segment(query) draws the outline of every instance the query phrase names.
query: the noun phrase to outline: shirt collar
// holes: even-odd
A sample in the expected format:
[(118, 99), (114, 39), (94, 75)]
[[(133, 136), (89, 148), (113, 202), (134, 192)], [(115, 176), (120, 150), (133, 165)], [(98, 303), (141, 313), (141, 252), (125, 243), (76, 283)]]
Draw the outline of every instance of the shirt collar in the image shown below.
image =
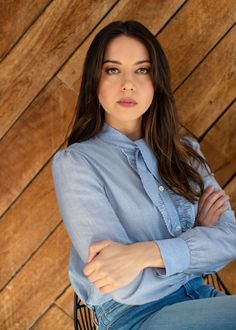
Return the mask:
[(96, 136), (102, 140), (107, 143), (112, 144), (123, 149), (135, 150), (137, 147), (136, 142), (140, 141), (141, 140), (145, 140), (142, 138), (134, 141), (130, 139), (124, 134), (122, 133), (118, 130), (114, 128), (105, 122), (101, 130)]
[(147, 144), (144, 138), (142, 138), (132, 141), (134, 140), (129, 139), (126, 135), (122, 133), (105, 122), (101, 130), (96, 136), (103, 141), (109, 144), (112, 144), (124, 150), (140, 150), (141, 153), (147, 167), (152, 174), (156, 179), (160, 180), (160, 179), (157, 172), (157, 160), (152, 150)]

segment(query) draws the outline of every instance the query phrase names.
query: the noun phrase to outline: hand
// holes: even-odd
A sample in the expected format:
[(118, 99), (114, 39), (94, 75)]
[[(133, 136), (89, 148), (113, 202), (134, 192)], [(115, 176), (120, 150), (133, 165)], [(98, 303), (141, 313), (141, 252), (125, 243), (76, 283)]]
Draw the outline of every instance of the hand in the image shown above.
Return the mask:
[(90, 251), (87, 263), (83, 270), (84, 273), (88, 278), (102, 293), (109, 293), (130, 283), (139, 273), (143, 268), (143, 261), (141, 249), (137, 248), (136, 244), (123, 244), (107, 240), (103, 240), (98, 242), (97, 242), (90, 245)]
[(219, 219), (221, 215), (229, 206), (225, 204), (224, 203), (230, 198), (229, 195), (225, 195), (224, 191), (222, 190), (218, 191), (214, 191), (214, 186), (210, 186), (205, 189), (199, 201), (198, 209), (198, 213), (195, 222), (195, 226), (203, 226), (210, 227), (214, 225)]

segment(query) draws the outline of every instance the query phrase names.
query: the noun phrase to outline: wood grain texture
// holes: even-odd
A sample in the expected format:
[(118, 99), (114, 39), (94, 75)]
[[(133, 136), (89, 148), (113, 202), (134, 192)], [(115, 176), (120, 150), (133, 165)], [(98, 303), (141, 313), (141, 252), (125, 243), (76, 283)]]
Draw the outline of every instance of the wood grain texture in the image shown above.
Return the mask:
[(212, 51), (208, 56), (182, 85), (176, 92), (175, 96), (181, 122), (185, 126), (199, 138), (212, 124), (229, 105), (234, 100), (235, 96), (236, 76), (235, 72), (236, 66), (236, 47), (235, 43), (236, 35), (236, 27), (234, 26)]
[(236, 102), (234, 102), (227, 112), (223, 115), (206, 135), (201, 143), (201, 148), (203, 153), (207, 154), (207, 158), (215, 175), (216, 178), (221, 185), (223, 185), (232, 177), (235, 172), (236, 166), (236, 136), (235, 132), (236, 124)]
[(236, 260), (230, 263), (221, 270), (220, 269), (219, 274), (223, 280), (227, 288), (230, 292), (232, 294), (236, 294), (236, 280), (235, 282), (236, 274)]
[(28, 329), (35, 321), (56, 299), (64, 290), (68, 285), (68, 269), (69, 247), (70, 243), (69, 238), (65, 231), (64, 227), (61, 223), (57, 228), (37, 252), (32, 256), (30, 260), (2, 291), (0, 294), (0, 329)]
[(16, 199), (42, 167), (53, 154), (55, 149), (62, 143), (65, 138), (69, 124), (72, 119), (77, 98), (75, 93), (62, 84), (58, 79), (54, 79), (37, 98), (31, 106), (29, 110), (23, 114), (11, 129), (4, 137), (1, 141), (0, 146), (0, 153), (5, 155), (1, 160), (0, 183), (0, 215), (2, 215), (11, 203)]
[(0, 289), (11, 279), (21, 267), (24, 264), (29, 260), (32, 255), (41, 245), (60, 222), (61, 220), (56, 201), (51, 172), (51, 161), (46, 166), (20, 196), (11, 208), (6, 213), (0, 222), (0, 240), (1, 244), (0, 263)]
[(37, 18), (43, 11), (46, 7), (52, 0), (7, 0), (0, 1), (0, 32), (0, 62), (9, 50), (20, 37), (24, 34), (27, 29)]
[(234, 178), (228, 183), (224, 189), (225, 189), (226, 193), (230, 195), (230, 202), (233, 210), (234, 210), (236, 216), (236, 176), (234, 176)]
[[(217, 179), (231, 197), (231, 207), (236, 210), (235, 147), (235, 95), (234, 91), (235, 79), (235, 21), (236, 3), (232, 0), (173, 0), (161, 0), (157, 1), (145, 0), (106, 0), (96, 1), (74, 0), (70, 1), (62, 0), (18, 0), (0, 1), (0, 28), (3, 33), (0, 38), (0, 56), (4, 57), (0, 65), (0, 152), (2, 156), (0, 163), (0, 239), (1, 245), (0, 266), (0, 329), (73, 329), (73, 289), (70, 285), (68, 275), (69, 252), (70, 242), (57, 207), (51, 172), (51, 158), (59, 148), (64, 148), (69, 127), (74, 114), (80, 85), (83, 62), (90, 43), (97, 32), (107, 24), (115, 20), (135, 19), (146, 25), (159, 40), (170, 62), (172, 82), (182, 126), (181, 133), (191, 134), (199, 140), (203, 152), (211, 165)], [(236, 265), (234, 261), (219, 272), (231, 291), (236, 293), (235, 269)]]
[(191, 0), (186, 3), (175, 17), (169, 23), (162, 32), (158, 35), (158, 39), (162, 44), (169, 61), (172, 72), (172, 86), (175, 90), (191, 73), (199, 64), (202, 60), (232, 26), (235, 22), (236, 2), (233, 0), (218, 0), (214, 1), (196, 0)]
[(0, 68), (0, 79), (1, 83), (0, 96), (0, 106), (1, 110), (0, 123), (0, 138), (4, 135), (14, 122), (48, 82), (83, 40), (87, 34), (106, 13), (115, 2), (114, 0), (102, 0), (98, 2), (90, 0), (71, 0), (69, 6), (67, 1), (54, 0), (16, 45), (12, 51), (5, 59)]
[(46, 314), (42, 316), (39, 321), (37, 321), (35, 325), (33, 325), (31, 329), (38, 330), (48, 330), (52, 329), (63, 330), (72, 330), (73, 328), (73, 319), (67, 315), (67, 314), (62, 311), (55, 305), (53, 305), (47, 312)]
[(67, 314), (72, 318), (73, 318), (74, 300), (74, 288), (73, 290), (72, 286), (69, 286), (65, 292), (55, 301), (55, 305), (56, 305)]
[(73, 55), (69, 61), (67, 61), (57, 75), (61, 80), (65, 82), (67, 86), (74, 90), (78, 93), (79, 91), (83, 64), (87, 50), (95, 35), (106, 25), (117, 20), (128, 20), (130, 19), (139, 21), (143, 24), (155, 35), (178, 9), (184, 2), (183, 0), (177, 0), (173, 1), (169, 0), (162, 0), (157, 2), (153, 1), (139, 0), (135, 1), (125, 0), (121, 0), (101, 23), (97, 27), (81, 46)]

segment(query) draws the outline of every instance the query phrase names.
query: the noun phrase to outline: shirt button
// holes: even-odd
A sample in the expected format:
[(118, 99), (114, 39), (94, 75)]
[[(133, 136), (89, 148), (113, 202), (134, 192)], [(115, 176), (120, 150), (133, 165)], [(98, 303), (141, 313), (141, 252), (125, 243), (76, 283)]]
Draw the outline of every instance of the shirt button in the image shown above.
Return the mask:
[(175, 228), (177, 232), (181, 231), (181, 229), (182, 229), (180, 225), (177, 225)]
[(163, 186), (159, 186), (159, 191), (162, 191), (160, 192), (164, 191), (164, 187)]

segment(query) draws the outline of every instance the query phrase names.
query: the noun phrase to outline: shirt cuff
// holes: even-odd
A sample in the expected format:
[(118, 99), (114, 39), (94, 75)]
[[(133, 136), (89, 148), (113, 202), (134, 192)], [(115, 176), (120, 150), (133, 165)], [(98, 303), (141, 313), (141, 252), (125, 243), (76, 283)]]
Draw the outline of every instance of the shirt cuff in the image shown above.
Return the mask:
[(159, 246), (161, 254), (165, 267), (166, 268), (155, 268), (156, 272), (159, 276), (169, 276), (178, 273), (183, 272), (189, 267), (190, 263), (190, 252), (189, 248), (187, 244), (184, 239), (178, 238), (170, 238), (172, 239), (154, 240), (158, 246)]

